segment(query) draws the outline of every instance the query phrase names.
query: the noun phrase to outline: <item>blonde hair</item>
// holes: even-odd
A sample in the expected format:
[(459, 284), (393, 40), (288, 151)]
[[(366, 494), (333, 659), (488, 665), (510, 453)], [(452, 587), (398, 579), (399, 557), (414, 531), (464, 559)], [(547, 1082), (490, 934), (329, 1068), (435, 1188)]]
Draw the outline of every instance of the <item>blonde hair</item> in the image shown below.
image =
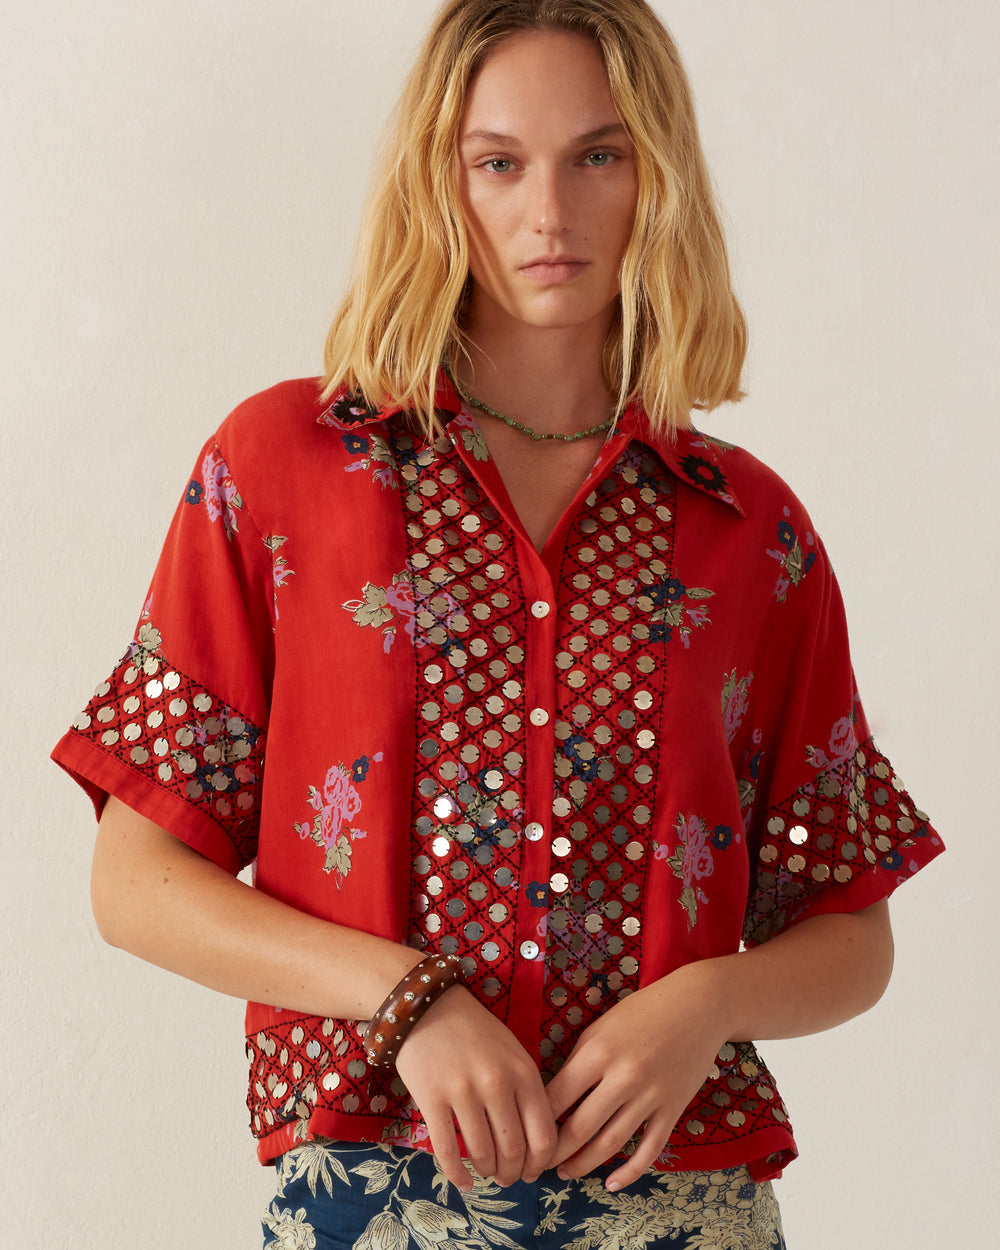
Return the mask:
[(468, 84), (493, 49), (515, 33), (563, 29), (590, 37), (601, 50), (616, 108), (635, 148), (638, 188), (635, 223), (622, 263), (620, 305), (605, 342), (603, 364), (606, 385), (621, 409), (639, 396), (650, 419), (662, 432), (689, 424), (691, 407), (709, 408), (742, 398), (740, 379), (746, 348), (746, 322), (732, 289), (727, 253), (707, 167), (700, 145), (689, 84), (671, 36), (644, 0), (450, 0), (439, 12), (405, 86), (367, 208), (352, 284), (334, 319), (325, 347), (326, 396), (345, 386), (374, 403), (394, 403), (414, 409), (434, 429), (434, 387), (442, 358), (456, 359), (462, 350), (462, 315), (468, 292), (468, 243), (459, 203), (455, 157)]

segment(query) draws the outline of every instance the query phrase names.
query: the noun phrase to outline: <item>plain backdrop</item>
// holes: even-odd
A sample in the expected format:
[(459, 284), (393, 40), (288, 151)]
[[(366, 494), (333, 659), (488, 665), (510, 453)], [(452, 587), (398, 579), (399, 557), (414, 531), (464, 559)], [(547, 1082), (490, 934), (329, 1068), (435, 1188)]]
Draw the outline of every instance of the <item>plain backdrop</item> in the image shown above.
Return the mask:
[[(348, 270), (376, 139), (434, 4), (430, 1), (174, 0), (0, 1), (0, 235), (3, 306), (0, 429), (6, 551), (2, 621), (3, 799), (0, 833), (0, 1071), (0, 1243), (93, 1250), (246, 1250), (260, 1244), (258, 1219), (273, 1178), (254, 1161), (245, 1108), (242, 1007), (102, 945), (90, 916), (87, 885), (93, 826), (88, 804), (46, 754), (129, 641), (166, 526), (202, 441), (241, 398), (282, 378), (319, 372), (322, 339)], [(752, 331), (746, 402), (703, 423), (769, 461), (804, 498), (840, 572), (862, 694), (881, 744), (949, 844), (949, 853), (896, 895), (896, 977), (876, 1011), (824, 1037), (764, 1046), (792, 1111), (802, 1155), (779, 1184), (790, 1250), (993, 1248), (998, 1224), (998, 1084), (991, 1047), (1000, 1031), (996, 974), (997, 576), (998, 265), (1000, 12), (993, 0), (877, 0), (847, 5), (818, 0), (657, 0), (690, 69)]]

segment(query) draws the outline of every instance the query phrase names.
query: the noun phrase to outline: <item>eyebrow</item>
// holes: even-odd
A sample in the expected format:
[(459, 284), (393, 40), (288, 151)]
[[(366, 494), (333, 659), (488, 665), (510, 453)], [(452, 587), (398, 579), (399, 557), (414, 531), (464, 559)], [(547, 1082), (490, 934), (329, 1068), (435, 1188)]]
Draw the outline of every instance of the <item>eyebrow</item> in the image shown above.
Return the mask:
[[(463, 144), (481, 141), (491, 143), (510, 148), (514, 148), (523, 146), (520, 140), (513, 136), (487, 130), (477, 129), (466, 133), (461, 140)], [(576, 137), (573, 141), (574, 145), (585, 145), (613, 135), (628, 135), (623, 123), (616, 122), (598, 128)]]

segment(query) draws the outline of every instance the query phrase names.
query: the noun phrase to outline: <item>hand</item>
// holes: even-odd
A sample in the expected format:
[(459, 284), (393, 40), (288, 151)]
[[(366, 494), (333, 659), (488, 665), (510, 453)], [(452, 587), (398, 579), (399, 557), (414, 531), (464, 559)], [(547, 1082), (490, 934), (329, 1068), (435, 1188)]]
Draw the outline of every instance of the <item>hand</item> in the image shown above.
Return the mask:
[(582, 1033), (566, 1062), (546, 1088), (556, 1120), (580, 1102), (560, 1127), (558, 1141), (551, 1163), (564, 1179), (583, 1176), (615, 1155), (645, 1123), (645, 1129), (633, 1156), (606, 1180), (608, 1190), (622, 1189), (643, 1174), (661, 1153), (679, 1117), (705, 1081), (721, 1046), (728, 1040), (721, 1005), (694, 964), (681, 969), (618, 1002)]
[(492, 1177), (503, 1187), (518, 1179), (533, 1180), (549, 1165), (557, 1140), (556, 1121), (535, 1063), (506, 1026), (461, 985), (450, 989), (429, 1009), (400, 1046), (396, 1068), (424, 1118), (437, 1159), (447, 1179), (463, 1191), (471, 1190), (473, 1182), (461, 1159), (454, 1124), (456, 1120), (472, 1165), (482, 1177)]

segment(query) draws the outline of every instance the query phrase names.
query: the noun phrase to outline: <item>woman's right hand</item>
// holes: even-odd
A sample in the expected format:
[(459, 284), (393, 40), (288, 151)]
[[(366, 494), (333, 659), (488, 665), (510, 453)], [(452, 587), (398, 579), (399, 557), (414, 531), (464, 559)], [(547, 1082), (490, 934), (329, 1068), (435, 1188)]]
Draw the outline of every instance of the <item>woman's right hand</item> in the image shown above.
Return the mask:
[(461, 1161), (455, 1121), (473, 1168), (482, 1177), (492, 1177), (502, 1187), (521, 1179), (532, 1181), (548, 1166), (557, 1144), (558, 1131), (537, 1066), (509, 1029), (465, 988), (456, 985), (444, 993), (415, 1026), (400, 1047), (396, 1068), (425, 1120), (435, 1154), (446, 1177), (461, 1190), (470, 1191), (474, 1182)]

